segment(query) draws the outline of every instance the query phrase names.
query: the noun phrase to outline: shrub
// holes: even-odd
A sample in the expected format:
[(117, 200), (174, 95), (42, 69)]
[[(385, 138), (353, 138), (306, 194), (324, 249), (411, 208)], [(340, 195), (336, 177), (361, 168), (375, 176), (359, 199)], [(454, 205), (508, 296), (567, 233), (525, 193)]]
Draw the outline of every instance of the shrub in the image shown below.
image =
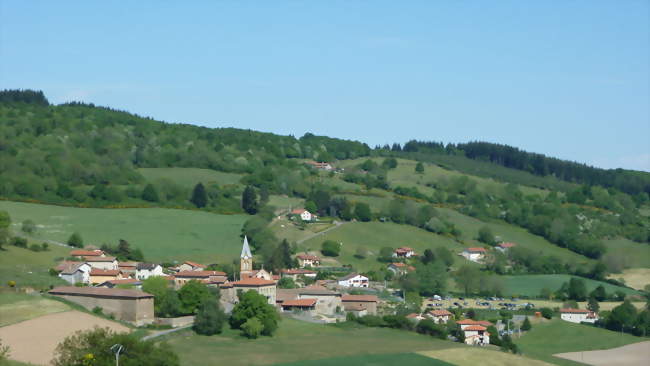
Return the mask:
[(95, 306), (92, 310), (93, 313), (98, 315), (102, 315), (103, 313), (103, 308), (98, 306)]
[(82, 248), (83, 248), (83, 240), (80, 234), (76, 232), (69, 237), (67, 244), (73, 247)]
[(263, 327), (262, 322), (254, 317), (247, 320), (241, 327), (243, 335), (251, 339), (255, 339), (259, 337), (262, 331)]
[(24, 221), (23, 220), (21, 230), (26, 233), (32, 234), (33, 233), (36, 231), (36, 225), (34, 222), (34, 221), (28, 219)]
[(340, 246), (339, 244), (335, 242), (330, 240), (327, 240), (322, 243), (322, 247), (321, 250), (322, 254), (326, 256), (335, 257), (339, 256), (340, 252)]
[(48, 272), (49, 274), (50, 275), (54, 277), (58, 276), (59, 272), (53, 268), (50, 268)]
[(17, 247), (26, 248), (27, 248), (27, 239), (19, 237), (13, 237), (11, 241), (11, 244)]
[(216, 299), (212, 297), (204, 300), (199, 309), (196, 316), (193, 328), (196, 333), (204, 335), (212, 335), (221, 333), (226, 320), (226, 316)]
[(41, 245), (36, 244), (32, 244), (29, 246), (29, 250), (36, 252), (38, 252), (42, 251), (42, 249)]
[(540, 310), (543, 317), (547, 319), (552, 319), (553, 315), (553, 310), (547, 307), (545, 307)]
[(16, 282), (12, 280), (9, 280), (7, 283), (7, 285), (11, 288), (15, 288), (16, 284)]
[(532, 327), (531, 323), (528, 317), (526, 317), (521, 327), (521, 330), (526, 331), (530, 330)]

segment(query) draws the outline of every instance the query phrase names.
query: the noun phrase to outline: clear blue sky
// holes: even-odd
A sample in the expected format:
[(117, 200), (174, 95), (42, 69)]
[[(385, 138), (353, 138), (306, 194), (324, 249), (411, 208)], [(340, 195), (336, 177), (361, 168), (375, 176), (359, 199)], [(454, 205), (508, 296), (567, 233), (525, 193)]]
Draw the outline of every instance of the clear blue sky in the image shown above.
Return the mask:
[(533, 151), (605, 167), (623, 167), (650, 171), (650, 56), (649, 4), (648, 0), (596, 1), (307, 1), (24, 1), (0, 0), (0, 88), (41, 88), (53, 103), (80, 100), (126, 110), (171, 122), (184, 122), (216, 127), (231, 126), (300, 136), (306, 132), (360, 140), (372, 145), (417, 139), (450, 142), (481, 140), (509, 144)]

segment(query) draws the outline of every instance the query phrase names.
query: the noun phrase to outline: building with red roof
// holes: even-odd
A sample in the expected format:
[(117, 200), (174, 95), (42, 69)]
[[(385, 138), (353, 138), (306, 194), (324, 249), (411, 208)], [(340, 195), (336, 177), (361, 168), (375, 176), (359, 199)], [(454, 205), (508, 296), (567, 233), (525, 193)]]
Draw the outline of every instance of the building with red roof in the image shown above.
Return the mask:
[(466, 248), (461, 254), (463, 257), (471, 261), (477, 262), (485, 258), (487, 251), (485, 248), (479, 247), (469, 247), (471, 248)]

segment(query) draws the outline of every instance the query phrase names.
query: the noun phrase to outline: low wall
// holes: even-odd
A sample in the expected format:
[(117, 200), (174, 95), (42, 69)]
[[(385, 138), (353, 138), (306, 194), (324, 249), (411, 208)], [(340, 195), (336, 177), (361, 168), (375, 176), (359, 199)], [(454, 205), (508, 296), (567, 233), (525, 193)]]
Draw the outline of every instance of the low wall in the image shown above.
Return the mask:
[(194, 320), (194, 316), (182, 316), (184, 317), (168, 318), (155, 318), (155, 324), (162, 325), (168, 325), (174, 328), (180, 327), (193, 324)]

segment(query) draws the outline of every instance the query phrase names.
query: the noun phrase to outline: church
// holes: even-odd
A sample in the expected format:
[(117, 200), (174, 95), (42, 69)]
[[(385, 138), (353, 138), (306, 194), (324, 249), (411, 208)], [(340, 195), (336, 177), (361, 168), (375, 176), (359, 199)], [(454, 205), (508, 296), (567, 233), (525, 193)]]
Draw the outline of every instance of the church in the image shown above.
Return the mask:
[(245, 235), (242, 250), (240, 257), (240, 274), (239, 279), (242, 280), (248, 278), (256, 278), (263, 279), (269, 281), (276, 281), (276, 282), (280, 279), (280, 275), (274, 275), (270, 272), (267, 271), (262, 268), (258, 270), (253, 270), (253, 258), (248, 242), (247, 238)]
[(238, 290), (245, 291), (253, 290), (266, 297), (268, 303), (275, 306), (276, 302), (276, 283), (280, 276), (275, 276), (271, 273), (263, 269), (257, 270), (253, 270), (253, 257), (248, 242), (247, 238), (245, 235), (240, 259), (240, 270), (239, 281), (233, 282), (232, 287), (233, 295), (237, 293)]

